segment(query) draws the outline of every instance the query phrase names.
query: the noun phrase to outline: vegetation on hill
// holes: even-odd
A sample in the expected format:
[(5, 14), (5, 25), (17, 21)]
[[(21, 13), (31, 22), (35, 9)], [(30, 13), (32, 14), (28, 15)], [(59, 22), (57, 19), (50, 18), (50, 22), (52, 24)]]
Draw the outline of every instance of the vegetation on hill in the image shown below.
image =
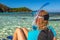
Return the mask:
[(5, 5), (1, 4), (0, 5), (0, 12), (31, 12), (33, 11), (28, 8), (26, 7), (15, 8), (11, 8)]

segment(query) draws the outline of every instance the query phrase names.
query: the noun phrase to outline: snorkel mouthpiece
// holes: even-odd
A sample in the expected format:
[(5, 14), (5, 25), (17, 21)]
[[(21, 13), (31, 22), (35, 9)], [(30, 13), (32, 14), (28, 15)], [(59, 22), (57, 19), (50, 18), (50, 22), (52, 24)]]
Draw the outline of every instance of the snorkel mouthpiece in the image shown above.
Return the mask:
[(37, 30), (37, 26), (35, 25), (32, 26), (33, 30)]

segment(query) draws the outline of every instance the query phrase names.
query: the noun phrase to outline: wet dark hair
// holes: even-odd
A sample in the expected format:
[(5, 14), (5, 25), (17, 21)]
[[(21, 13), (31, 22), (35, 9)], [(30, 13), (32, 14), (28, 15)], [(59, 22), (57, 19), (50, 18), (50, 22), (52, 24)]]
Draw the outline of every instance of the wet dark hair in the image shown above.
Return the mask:
[(44, 20), (49, 20), (49, 14), (47, 14), (43, 16), (44, 18)]

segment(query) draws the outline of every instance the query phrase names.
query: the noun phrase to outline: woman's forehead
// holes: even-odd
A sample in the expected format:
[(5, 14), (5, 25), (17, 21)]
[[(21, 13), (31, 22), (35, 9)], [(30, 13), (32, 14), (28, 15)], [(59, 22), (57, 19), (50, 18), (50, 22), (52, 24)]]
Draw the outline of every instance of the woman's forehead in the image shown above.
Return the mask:
[(47, 14), (47, 12), (43, 11), (45, 12), (39, 12), (38, 16), (43, 16)]

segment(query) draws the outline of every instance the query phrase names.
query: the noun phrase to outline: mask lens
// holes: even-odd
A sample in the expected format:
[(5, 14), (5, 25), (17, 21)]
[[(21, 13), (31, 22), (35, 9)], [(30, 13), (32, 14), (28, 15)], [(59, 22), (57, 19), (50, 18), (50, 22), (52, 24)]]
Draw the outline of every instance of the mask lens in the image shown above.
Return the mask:
[(49, 20), (49, 15), (47, 14), (48, 15), (44, 15), (44, 20)]
[(44, 18), (44, 20), (49, 20), (49, 15), (48, 14), (43, 16), (38, 16), (38, 18)]

